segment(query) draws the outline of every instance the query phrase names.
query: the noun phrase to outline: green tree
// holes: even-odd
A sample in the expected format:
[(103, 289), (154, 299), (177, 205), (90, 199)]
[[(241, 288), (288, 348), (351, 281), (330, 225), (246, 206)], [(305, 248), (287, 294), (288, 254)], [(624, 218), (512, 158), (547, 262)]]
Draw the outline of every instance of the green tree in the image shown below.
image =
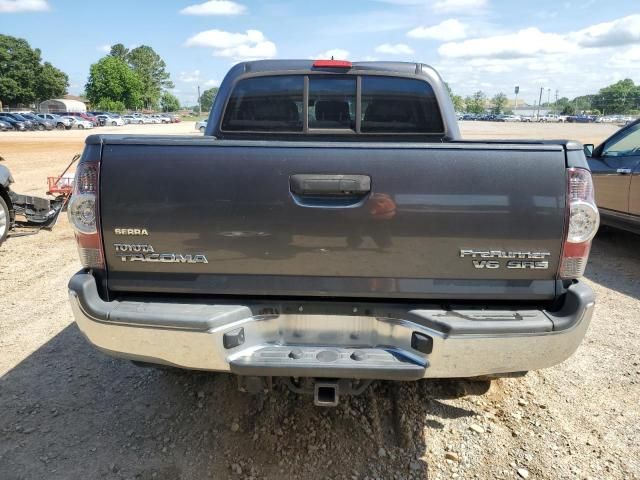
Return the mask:
[(127, 61), (142, 82), (142, 95), (143, 105), (148, 108), (153, 108), (157, 106), (159, 102), (163, 88), (173, 88), (174, 86), (170, 79), (170, 75), (166, 70), (166, 64), (162, 58), (149, 46), (143, 45), (133, 49), (127, 54)]
[(65, 94), (68, 86), (68, 76), (48, 63), (42, 64), (41, 53), (39, 49), (32, 49), (27, 40), (0, 34), (0, 102), (6, 105), (19, 104), (29, 104), (56, 96)]
[(209, 112), (217, 95), (219, 88), (217, 87), (212, 87), (212, 88), (205, 90), (201, 95), (200, 103), (204, 112)]
[(36, 95), (38, 99), (45, 99), (58, 98), (66, 94), (67, 88), (69, 81), (68, 76), (63, 72), (55, 67), (50, 62), (45, 62), (42, 67), (36, 87)]
[(466, 106), (466, 111), (470, 113), (480, 114), (485, 112), (486, 104), (486, 95), (481, 91), (477, 91), (471, 96), (467, 96), (464, 101)]
[(493, 109), (492, 107), (492, 113), (497, 114), (501, 114), (503, 113), (508, 101), (507, 96), (501, 92), (497, 94), (492, 98)]
[(172, 112), (176, 111), (180, 109), (180, 103), (177, 97), (167, 91), (164, 91), (160, 100), (161, 107), (163, 112)]
[(592, 107), (597, 108), (602, 111), (609, 113), (625, 114), (634, 109), (640, 108), (640, 86), (636, 86), (632, 80), (627, 78), (599, 90), (598, 94), (593, 97)]
[(109, 55), (120, 59), (126, 62), (128, 58), (129, 53), (129, 49), (125, 47), (122, 43), (118, 43), (111, 46), (110, 52)]
[(465, 106), (463, 98), (459, 95), (454, 95), (448, 83), (446, 82), (445, 81), (445, 86), (448, 92), (454, 106), (455, 112), (459, 112), (464, 110)]
[(464, 111), (465, 107), (465, 104), (462, 96), (458, 95), (452, 95), (451, 98), (455, 111), (458, 112)]
[(142, 98), (143, 86), (142, 82), (136, 73), (121, 59), (111, 56), (106, 56), (90, 67), (90, 72), (88, 81), (85, 87), (86, 96), (93, 105), (104, 105), (108, 102), (120, 102), (125, 108), (134, 109), (141, 107), (143, 103)]

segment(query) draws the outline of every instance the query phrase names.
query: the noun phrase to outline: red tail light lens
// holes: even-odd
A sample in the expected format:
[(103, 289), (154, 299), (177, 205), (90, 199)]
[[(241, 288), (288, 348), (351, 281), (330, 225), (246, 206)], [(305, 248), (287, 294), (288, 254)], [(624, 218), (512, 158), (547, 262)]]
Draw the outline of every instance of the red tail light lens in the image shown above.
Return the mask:
[(592, 240), (599, 228), (599, 213), (595, 203), (592, 177), (588, 170), (577, 168), (570, 168), (568, 172), (568, 189), (567, 202), (569, 210), (566, 229), (567, 233), (563, 248), (559, 276), (564, 279), (572, 279), (581, 277), (584, 273), (588, 259)]
[(352, 63), (350, 61), (340, 60), (336, 60), (330, 59), (332, 60), (315, 60), (312, 67), (319, 68), (344, 68), (348, 69), (352, 67)]
[(84, 267), (91, 268), (104, 268), (104, 258), (99, 228), (98, 192), (99, 182), (99, 162), (83, 162), (78, 165), (74, 181), (74, 189), (67, 210), (69, 220), (74, 229), (81, 262)]

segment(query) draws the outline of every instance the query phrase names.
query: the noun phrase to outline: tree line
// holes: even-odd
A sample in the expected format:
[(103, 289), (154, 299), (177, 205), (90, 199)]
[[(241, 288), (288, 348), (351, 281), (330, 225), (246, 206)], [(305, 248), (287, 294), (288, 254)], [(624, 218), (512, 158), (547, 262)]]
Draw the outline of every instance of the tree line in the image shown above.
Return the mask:
[[(553, 102), (542, 102), (541, 107), (555, 110), (558, 114), (571, 115), (586, 113), (598, 115), (615, 114), (621, 114), (640, 115), (640, 85), (636, 85), (632, 79), (624, 79), (601, 89), (595, 94), (579, 96), (572, 99), (562, 97)], [(501, 92), (489, 99), (483, 91), (478, 91), (471, 95), (464, 97), (454, 94), (447, 85), (455, 110), (478, 114), (490, 111), (497, 114), (512, 112), (507, 108), (508, 102), (508, 96)]]
[(85, 86), (85, 94), (87, 98), (95, 108), (110, 111), (137, 110), (142, 108), (149, 109), (156, 109), (160, 106), (163, 111), (173, 111), (179, 109), (180, 105), (178, 99), (167, 90), (174, 87), (164, 61), (151, 47), (144, 45), (130, 49), (119, 43), (112, 46), (109, 54), (90, 66), (88, 81)]
[[(168, 90), (174, 87), (164, 61), (150, 46), (144, 45), (130, 49), (119, 43), (112, 46), (108, 54), (90, 66), (89, 74), (84, 93), (94, 108), (111, 111), (137, 110), (142, 108), (174, 111), (180, 108), (180, 101)], [(61, 97), (67, 93), (69, 82), (68, 75), (43, 59), (40, 50), (32, 48), (26, 40), (0, 34), (0, 102), (6, 106), (30, 105), (48, 99)], [(583, 112), (595, 114), (640, 114), (640, 85), (636, 85), (632, 79), (624, 79), (601, 89), (595, 94), (579, 96), (573, 99), (562, 97), (555, 102), (543, 103), (541, 107), (551, 108), (562, 114), (575, 114)], [(495, 113), (510, 113), (507, 95), (501, 92), (490, 98), (481, 90), (465, 97), (455, 95), (447, 85), (455, 110), (473, 113), (483, 113), (489, 110)], [(204, 112), (209, 111), (218, 91), (217, 86), (202, 92), (200, 103)]]
[(43, 60), (39, 49), (33, 49), (26, 40), (6, 35), (0, 34), (0, 104), (5, 105), (27, 105), (48, 99), (59, 97), (67, 93), (69, 82), (68, 76), (50, 63)]

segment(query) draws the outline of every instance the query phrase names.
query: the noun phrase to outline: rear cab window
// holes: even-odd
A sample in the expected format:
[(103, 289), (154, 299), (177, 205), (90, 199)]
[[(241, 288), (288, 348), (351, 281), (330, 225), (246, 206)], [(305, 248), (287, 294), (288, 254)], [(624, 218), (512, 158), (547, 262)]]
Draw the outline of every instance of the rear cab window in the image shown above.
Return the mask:
[(444, 126), (438, 103), (431, 85), (426, 80), (380, 75), (330, 75), (320, 74), (309, 74), (260, 76), (241, 79), (235, 85), (227, 102), (220, 128), (221, 132), (242, 133), (287, 133), (379, 135), (444, 135)]

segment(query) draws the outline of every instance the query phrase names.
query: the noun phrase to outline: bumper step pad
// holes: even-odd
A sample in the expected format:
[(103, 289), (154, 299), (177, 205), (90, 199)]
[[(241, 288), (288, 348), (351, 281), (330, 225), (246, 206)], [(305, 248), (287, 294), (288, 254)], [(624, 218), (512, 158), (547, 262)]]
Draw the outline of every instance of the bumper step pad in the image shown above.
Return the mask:
[(428, 365), (424, 359), (413, 357), (400, 350), (375, 348), (344, 348), (300, 346), (265, 346), (230, 359), (231, 372), (242, 375), (340, 378), (378, 379), (391, 380), (414, 380), (423, 378)]

